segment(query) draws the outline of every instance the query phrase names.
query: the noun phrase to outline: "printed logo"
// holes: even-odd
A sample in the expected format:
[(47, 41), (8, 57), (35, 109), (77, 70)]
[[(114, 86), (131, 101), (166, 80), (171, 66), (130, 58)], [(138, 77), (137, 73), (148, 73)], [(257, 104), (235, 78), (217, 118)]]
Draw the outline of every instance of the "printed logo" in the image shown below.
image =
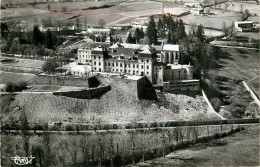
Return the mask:
[(32, 155), (29, 157), (19, 157), (18, 155), (14, 157), (9, 158), (16, 163), (14, 164), (20, 165), (24, 165), (31, 164), (33, 159), (36, 157), (32, 157)]

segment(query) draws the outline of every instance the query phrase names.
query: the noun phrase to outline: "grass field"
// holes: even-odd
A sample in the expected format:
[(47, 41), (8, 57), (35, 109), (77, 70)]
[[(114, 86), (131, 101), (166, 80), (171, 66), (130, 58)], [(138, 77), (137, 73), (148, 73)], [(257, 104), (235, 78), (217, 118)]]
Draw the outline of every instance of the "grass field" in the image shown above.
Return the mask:
[(221, 139), (214, 140), (209, 144), (196, 144), (187, 149), (181, 150), (176, 151), (173, 153), (168, 154), (165, 158), (160, 158), (135, 165), (128, 165), (134, 167), (147, 167), (158, 166), (162, 167), (175, 166), (221, 166), (260, 166), (259, 151), (259, 125), (252, 125), (250, 126), (245, 126), (246, 130), (240, 132), (229, 137)]
[(29, 83), (30, 84), (34, 84), (35, 82), (35, 76), (34, 74), (24, 73), (20, 73), (8, 72), (0, 71), (0, 83), (7, 84), (9, 82), (17, 83), (23, 81), (25, 81)]
[(228, 27), (228, 25), (231, 25), (232, 21), (234, 22), (240, 19), (241, 15), (241, 14), (236, 12), (224, 11), (216, 9), (210, 9), (211, 13), (215, 13), (215, 15), (209, 16), (198, 15), (196, 16), (191, 14), (181, 17), (182, 20), (187, 24), (193, 24), (200, 25), (200, 23), (203, 27), (207, 27), (219, 30), (222, 30), (223, 24), (224, 21)]
[[(232, 115), (241, 117), (245, 111), (249, 103), (253, 101), (250, 95), (242, 85), (239, 81), (245, 80), (247, 82), (253, 80), (250, 85), (255, 89), (259, 88), (260, 81), (256, 79), (259, 78), (260, 73), (259, 68), (260, 70), (260, 57), (258, 51), (242, 49), (222, 48), (226, 55), (222, 55), (218, 62), (221, 68), (213, 69), (208, 70), (209, 74), (217, 85), (221, 92), (229, 96), (227, 101), (231, 104), (226, 104), (225, 108), (229, 111), (233, 113)], [(219, 78), (225, 78), (224, 80)]]
[[(161, 8), (162, 4), (161, 2), (143, 2), (121, 3), (119, 6), (118, 3), (112, 2), (106, 2), (103, 1), (99, 2), (84, 2), (62, 3), (52, 3), (50, 12), (47, 9), (47, 4), (37, 5), (34, 9), (30, 6), (23, 7), (17, 8), (8, 8), (2, 11), (1, 12), (1, 18), (12, 18), (13, 20), (22, 21), (23, 24), (33, 25), (36, 19), (40, 24), (42, 19), (50, 18), (53, 20), (58, 20), (65, 21), (74, 16), (79, 16), (81, 22), (83, 25), (85, 17), (87, 20), (87, 24), (92, 24), (97, 25), (100, 19), (104, 19), (105, 23), (108, 24), (111, 22), (116, 25), (117, 21), (116, 20), (122, 21), (131, 17), (137, 17), (140, 15), (145, 15), (150, 14), (157, 13), (159, 8)], [(109, 8), (93, 10), (81, 10), (90, 6), (100, 6), (105, 5), (116, 5)], [(62, 7), (66, 7), (66, 12), (62, 12)], [(75, 18), (70, 21), (75, 21)]]
[[(260, 5), (258, 5), (255, 3), (250, 3), (234, 2), (225, 2), (229, 5), (228, 6), (227, 10), (230, 11), (240, 12), (241, 10), (241, 5), (242, 7), (242, 11), (246, 11), (244, 10), (248, 9), (250, 14), (259, 16), (260, 12)], [(225, 3), (224, 3), (220, 5), (220, 7), (223, 11), (225, 7)]]

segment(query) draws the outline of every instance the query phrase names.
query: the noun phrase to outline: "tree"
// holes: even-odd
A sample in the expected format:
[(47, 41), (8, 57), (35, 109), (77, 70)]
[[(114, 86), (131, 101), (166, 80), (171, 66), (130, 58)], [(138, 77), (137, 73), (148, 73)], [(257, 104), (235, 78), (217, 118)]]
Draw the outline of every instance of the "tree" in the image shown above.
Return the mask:
[(197, 30), (196, 37), (197, 35), (197, 38), (201, 41), (199, 42), (204, 42), (205, 39), (204, 34), (203, 26), (200, 24)]
[(163, 38), (165, 34), (164, 29), (163, 23), (161, 19), (159, 19), (157, 25), (158, 36), (161, 38)]
[(42, 70), (48, 72), (48, 73), (53, 72), (54, 72), (57, 67), (59, 67), (59, 65), (56, 61), (55, 59), (48, 59), (42, 66)]
[(127, 43), (135, 43), (135, 39), (133, 38), (131, 32), (130, 32), (127, 37), (126, 42)]
[(172, 37), (171, 32), (168, 32), (167, 37), (167, 43), (170, 44), (172, 43)]
[(255, 102), (252, 102), (248, 105), (250, 106), (247, 106), (245, 114), (250, 117), (251, 117), (255, 118), (258, 114), (259, 115), (260, 108), (259, 107)]
[(33, 29), (32, 40), (32, 44), (36, 45), (36, 47), (39, 43), (44, 42), (42, 40), (42, 36), (40, 31), (37, 25), (35, 25)]
[(228, 27), (227, 27), (225, 22), (223, 22), (222, 30), (224, 33), (226, 37), (227, 37), (229, 33), (228, 32)]
[(136, 28), (134, 35), (134, 37), (139, 44), (141, 37), (141, 33), (139, 28)]
[(220, 99), (216, 97), (215, 97), (211, 99), (211, 103), (213, 108), (217, 111), (219, 111), (220, 107), (222, 103)]
[(187, 36), (186, 32), (185, 31), (185, 27), (183, 22), (181, 18), (178, 22), (178, 30), (177, 39), (179, 40), (183, 38), (186, 38)]
[(29, 136), (30, 138), (29, 134), (30, 136), (29, 131), (29, 124), (27, 116), (25, 112), (25, 110), (24, 112), (22, 109), (20, 118), (21, 126), (21, 132), (24, 143), (24, 148), (27, 158), (29, 155)]
[(87, 18), (84, 18), (84, 25), (86, 31), (87, 29)]
[(105, 23), (106, 24), (104, 19), (99, 19), (99, 23), (98, 21), (99, 26), (104, 27)]
[(1, 37), (5, 37), (6, 39), (7, 35), (7, 34), (9, 31), (7, 23), (3, 22), (1, 22)]
[(46, 47), (46, 48), (51, 49), (53, 48), (54, 43), (52, 33), (48, 30), (47, 29), (46, 36), (46, 45), (45, 43)]
[(151, 45), (152, 44), (157, 44), (157, 33), (156, 26), (153, 16), (151, 16), (146, 30), (146, 36), (147, 36), (149, 40), (149, 44)]
[(142, 27), (140, 30), (140, 35), (141, 39), (145, 37), (145, 35)]
[(226, 11), (229, 6), (228, 2), (227, 4), (226, 2), (224, 7), (225, 11)]
[(78, 18), (76, 18), (75, 26), (76, 25), (78, 32), (80, 28), (80, 19)]
[(48, 11), (49, 9), (50, 11), (51, 6), (49, 3), (47, 6)]
[(242, 13), (241, 20), (243, 21), (248, 19), (248, 17), (252, 14), (250, 14), (248, 9), (246, 9), (245, 12)]

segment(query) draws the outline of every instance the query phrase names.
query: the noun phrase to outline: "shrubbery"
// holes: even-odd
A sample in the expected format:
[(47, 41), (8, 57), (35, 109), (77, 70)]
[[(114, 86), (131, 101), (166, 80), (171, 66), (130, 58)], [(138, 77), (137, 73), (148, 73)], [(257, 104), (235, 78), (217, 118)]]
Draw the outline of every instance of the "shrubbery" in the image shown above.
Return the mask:
[(18, 83), (13, 83), (11, 82), (7, 83), (6, 87), (6, 91), (9, 92), (18, 92), (23, 90), (27, 88), (28, 83), (26, 81), (22, 81)]

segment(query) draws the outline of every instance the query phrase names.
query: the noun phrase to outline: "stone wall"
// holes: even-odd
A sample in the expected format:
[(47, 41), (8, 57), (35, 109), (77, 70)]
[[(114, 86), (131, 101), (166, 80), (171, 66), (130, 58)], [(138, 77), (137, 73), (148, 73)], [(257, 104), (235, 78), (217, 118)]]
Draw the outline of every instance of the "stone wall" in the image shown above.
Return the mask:
[(108, 76), (98, 75), (96, 76), (99, 81), (104, 84), (108, 84), (113, 88), (111, 89), (116, 89), (121, 91), (125, 93), (136, 97), (139, 98), (141, 97), (145, 87), (147, 81), (146, 77), (142, 77), (139, 79), (134, 80), (132, 79), (127, 79), (114, 76)]
[(66, 86), (70, 86), (87, 87), (95, 87), (99, 85), (99, 84), (95, 76), (88, 78), (73, 77), (67, 76), (50, 75), (44, 74), (38, 74), (40, 75), (36, 75), (36, 85), (49, 85)]
[(62, 96), (70, 97), (73, 98), (90, 99), (94, 98), (98, 98), (110, 90), (111, 90), (111, 87), (108, 85), (104, 85), (106, 86), (102, 86), (95, 88), (91, 88), (84, 90), (68, 91), (61, 91), (53, 92), (53, 95)]

